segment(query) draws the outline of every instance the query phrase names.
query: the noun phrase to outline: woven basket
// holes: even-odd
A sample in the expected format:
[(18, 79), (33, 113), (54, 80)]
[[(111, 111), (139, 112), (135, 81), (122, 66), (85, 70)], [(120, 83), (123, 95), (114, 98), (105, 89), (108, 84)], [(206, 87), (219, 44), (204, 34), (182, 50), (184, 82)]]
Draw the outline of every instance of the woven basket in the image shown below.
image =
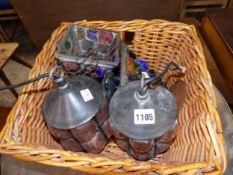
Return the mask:
[[(203, 54), (203, 50), (194, 27), (186, 24), (161, 20), (134, 20), (132, 21), (86, 21), (76, 22), (75, 24), (94, 27), (121, 32), (126, 31), (135, 33), (132, 43), (129, 47), (139, 56), (147, 60), (151, 69), (161, 72), (167, 63), (173, 61), (187, 67), (187, 72), (183, 77), (171, 76), (167, 80), (169, 86), (171, 86), (179, 79), (185, 80), (187, 87), (187, 97), (178, 117), (178, 121), (180, 125), (177, 136), (168, 152), (164, 153), (149, 161), (137, 161), (131, 158), (124, 152), (119, 149), (113, 142), (109, 143), (101, 154), (77, 153), (62, 150), (61, 146), (52, 138), (43, 120), (41, 109), (41, 104), (46, 92), (51, 87), (52, 82), (47, 79), (42, 79), (25, 87), (18, 100), (8, 117), (6, 124), (0, 135), (0, 153), (9, 154), (20, 159), (39, 162), (45, 164), (66, 167), (92, 173), (99, 173), (112, 174), (116, 173), (125, 174), (142, 174), (150, 172), (152, 174), (196, 174), (200, 173), (221, 174), (226, 170), (226, 156), (224, 146), (224, 141), (221, 123), (216, 107), (216, 101), (213, 89), (211, 78), (207, 69), (205, 58)], [(54, 31), (51, 37), (44, 46), (37, 58), (29, 77), (29, 79), (49, 71), (55, 64), (55, 52), (57, 43), (62, 36), (65, 30), (74, 23), (63, 23), (59, 28)]]

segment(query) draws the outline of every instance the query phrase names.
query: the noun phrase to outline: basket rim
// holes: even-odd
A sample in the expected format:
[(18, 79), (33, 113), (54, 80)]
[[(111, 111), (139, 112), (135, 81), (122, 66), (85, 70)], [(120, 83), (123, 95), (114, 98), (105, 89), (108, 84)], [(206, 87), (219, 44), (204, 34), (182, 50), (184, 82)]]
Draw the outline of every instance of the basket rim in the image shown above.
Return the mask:
[[(20, 104), (20, 100), (23, 100), (28, 96), (23, 93), (30, 89), (30, 86), (25, 87), (22, 94), (14, 106), (8, 117), (5, 125), (0, 134), (0, 154), (9, 154), (17, 158), (24, 160), (29, 160), (50, 165), (61, 166), (65, 166), (74, 169), (87, 172), (103, 173), (112, 172), (120, 168), (127, 172), (136, 171), (153, 171), (159, 169), (161, 174), (169, 174), (203, 169), (207, 169), (211, 166), (217, 167), (216, 168), (215, 172), (223, 173), (226, 168), (226, 158), (223, 135), (221, 128), (221, 122), (216, 107), (216, 98), (213, 89), (212, 81), (208, 71), (202, 47), (195, 28), (193, 25), (189, 25), (179, 22), (171, 22), (164, 20), (157, 19), (151, 20), (145, 20), (135, 19), (137, 20), (125, 21), (89, 21), (85, 20), (72, 23), (62, 22), (60, 28), (56, 29), (51, 35), (51, 39), (47, 41), (38, 56), (43, 55), (43, 51), (50, 44), (54, 42), (54, 38), (57, 34), (59, 29), (67, 27), (77, 24), (87, 26), (97, 26), (97, 28), (103, 28), (110, 25), (109, 30), (120, 31), (127, 31), (131, 32), (144, 31), (144, 30), (148, 31), (161, 30), (159, 29), (155, 29), (156, 26), (169, 27), (181, 26), (189, 30), (197, 39), (198, 46), (197, 50), (201, 60), (198, 60), (203, 72), (207, 75), (207, 79), (203, 80), (208, 90), (208, 95), (212, 97), (212, 101), (207, 101), (207, 105), (211, 110), (219, 121), (218, 126), (218, 130), (220, 127), (220, 132), (216, 133), (214, 130), (210, 118), (207, 122), (207, 126), (211, 133), (210, 132), (211, 141), (213, 145), (212, 154), (214, 156), (211, 162), (189, 163), (177, 166), (170, 164), (164, 164), (160, 165), (149, 162), (141, 162), (131, 159), (124, 161), (119, 161), (108, 159), (106, 162), (106, 156), (104, 159), (100, 159), (97, 155), (95, 160), (93, 157), (89, 158), (84, 156), (80, 158), (80, 154), (61, 150), (48, 150), (46, 154), (48, 155), (44, 157), (44, 149), (14, 142), (12, 136), (15, 114), (18, 112)], [(76, 159), (72, 163), (68, 162), (57, 163), (54, 159), (62, 156), (60, 155), (69, 156), (73, 155)], [(220, 150), (220, 146), (224, 151), (220, 157), (215, 157), (215, 152)], [(29, 78), (36, 76), (33, 72), (36, 66), (37, 62), (36, 62), (32, 69)], [(86, 168), (82, 165), (91, 165), (94, 164), (93, 167)], [(36, 149), (39, 156), (35, 158)], [(107, 168), (100, 168), (103, 166), (111, 166)], [(88, 153), (84, 153), (82, 154), (92, 155)], [(97, 160), (97, 166), (95, 163)]]

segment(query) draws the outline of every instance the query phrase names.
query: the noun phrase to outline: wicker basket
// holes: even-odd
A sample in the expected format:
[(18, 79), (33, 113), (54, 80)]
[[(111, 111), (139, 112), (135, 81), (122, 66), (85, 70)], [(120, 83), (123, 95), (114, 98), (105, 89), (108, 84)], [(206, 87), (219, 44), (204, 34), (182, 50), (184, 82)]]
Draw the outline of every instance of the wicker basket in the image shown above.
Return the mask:
[[(141, 57), (147, 59), (151, 68), (158, 72), (162, 71), (166, 64), (172, 60), (182, 65), (187, 67), (187, 72), (183, 77), (171, 76), (167, 80), (169, 87), (178, 79), (184, 80), (187, 84), (187, 91), (188, 97), (179, 114), (178, 120), (180, 125), (177, 137), (168, 152), (164, 153), (149, 161), (145, 162), (136, 161), (128, 156), (122, 151), (112, 142), (108, 144), (104, 151), (100, 154), (76, 153), (62, 150), (61, 146), (51, 137), (42, 117), (41, 110), (42, 101), (46, 92), (51, 87), (52, 82), (47, 79), (42, 79), (25, 87), (18, 100), (8, 117), (6, 124), (0, 135), (1, 144), (0, 147), (0, 153), (9, 154), (20, 159), (39, 162), (45, 164), (66, 167), (87, 172), (96, 173), (107, 173), (111, 174), (118, 173), (125, 174), (130, 173), (143, 174), (148, 172), (156, 174), (196, 174), (200, 173), (220, 174), (224, 172), (226, 168), (226, 156), (224, 146), (224, 141), (221, 123), (216, 107), (216, 101), (213, 89), (211, 78), (207, 69), (202, 47), (197, 35), (194, 27), (186, 24), (161, 20), (135, 20), (131, 21), (86, 21), (76, 22), (75, 24), (94, 27), (121, 32), (126, 31), (135, 32), (133, 44), (129, 46), (133, 51)], [(49, 71), (55, 64), (55, 51), (57, 43), (65, 31), (73, 23), (63, 23), (58, 29), (54, 31), (51, 37), (44, 46), (37, 58), (29, 77), (31, 78)]]

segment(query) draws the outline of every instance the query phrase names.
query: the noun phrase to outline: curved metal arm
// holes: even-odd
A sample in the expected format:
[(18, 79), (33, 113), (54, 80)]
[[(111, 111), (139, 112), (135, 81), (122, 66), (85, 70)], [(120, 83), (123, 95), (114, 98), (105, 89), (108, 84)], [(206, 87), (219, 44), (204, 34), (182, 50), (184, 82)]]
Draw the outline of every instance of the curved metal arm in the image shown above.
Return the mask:
[[(39, 80), (43, 78), (49, 77), (53, 79), (55, 83), (63, 82), (65, 81), (64, 78), (64, 72), (62, 67), (61, 66), (57, 66), (53, 68), (50, 72), (51, 73), (46, 73), (39, 75), (38, 76), (28, 80), (24, 81), (20, 83), (8, 86), (2, 87), (0, 87), (0, 91), (8, 89), (12, 89), (20, 87), (31, 83)], [(61, 70), (61, 74), (59, 75), (58, 75), (54, 73), (57, 70)]]
[(152, 82), (154, 81), (158, 81), (159, 80), (167, 73), (169, 69), (171, 69), (172, 65), (173, 66), (175, 67), (171, 70), (176, 70), (177, 69), (181, 71), (183, 73), (187, 72), (186, 71), (186, 67), (184, 67), (175, 63), (176, 62), (170, 62), (165, 68), (159, 75), (154, 77), (147, 80), (145, 80), (145, 76), (143, 74), (142, 76), (141, 83), (139, 89), (139, 91), (140, 95), (144, 95), (146, 93), (147, 89), (147, 85)]

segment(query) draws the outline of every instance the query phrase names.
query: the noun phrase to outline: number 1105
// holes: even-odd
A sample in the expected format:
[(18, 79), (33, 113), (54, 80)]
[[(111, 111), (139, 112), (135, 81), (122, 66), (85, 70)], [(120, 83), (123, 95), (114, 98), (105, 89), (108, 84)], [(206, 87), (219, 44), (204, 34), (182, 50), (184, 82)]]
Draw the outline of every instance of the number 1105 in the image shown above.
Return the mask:
[(149, 114), (136, 114), (137, 120), (140, 121), (152, 121), (153, 120), (153, 116), (150, 112)]

